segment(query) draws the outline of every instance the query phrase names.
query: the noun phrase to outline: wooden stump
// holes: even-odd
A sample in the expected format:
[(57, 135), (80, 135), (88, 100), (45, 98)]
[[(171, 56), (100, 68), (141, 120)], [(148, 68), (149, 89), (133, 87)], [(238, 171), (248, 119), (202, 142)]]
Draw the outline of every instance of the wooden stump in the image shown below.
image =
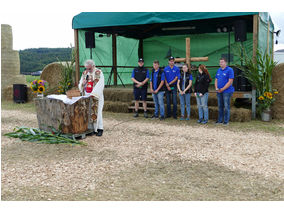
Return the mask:
[(80, 134), (85, 132), (89, 130), (88, 126), (92, 126), (91, 123), (96, 122), (97, 116), (98, 100), (91, 96), (87, 98), (82, 98), (73, 104), (72, 105), (66, 104), (63, 101), (55, 99), (50, 99), (45, 97), (41, 99), (37, 98), (35, 100), (36, 109), (39, 128), (46, 131), (51, 131), (51, 127), (52, 127), (59, 131), (60, 129), (63, 133)]

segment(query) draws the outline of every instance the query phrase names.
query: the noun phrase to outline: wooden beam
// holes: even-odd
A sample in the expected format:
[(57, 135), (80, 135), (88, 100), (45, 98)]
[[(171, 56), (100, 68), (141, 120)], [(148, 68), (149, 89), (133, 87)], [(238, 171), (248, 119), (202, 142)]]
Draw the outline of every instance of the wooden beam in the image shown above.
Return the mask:
[(270, 22), (268, 20), (267, 29), (267, 54), (269, 54), (269, 48), (270, 50), (269, 45), (269, 37), (270, 29), (269, 31), (270, 26)]
[(255, 64), (256, 62), (256, 53), (258, 46), (258, 29), (259, 19), (259, 15), (253, 15), (253, 60)]
[(75, 50), (75, 85), (77, 86), (79, 82), (80, 76), (80, 66), (79, 62), (80, 64), (79, 57), (79, 46), (78, 33), (78, 29), (75, 29), (74, 32), (74, 40), (75, 48), (74, 46)]
[[(204, 61), (208, 61), (209, 58), (207, 57), (194, 57), (190, 58), (190, 61), (195, 62)], [(186, 62), (186, 58), (175, 58), (175, 62)]]
[(116, 36), (117, 38), (116, 34), (112, 34), (112, 53), (113, 69), (112, 67), (113, 71), (113, 82), (116, 87), (117, 84), (117, 41)]
[(189, 68), (190, 66), (190, 59), (191, 61), (190, 56), (190, 38), (186, 38), (186, 62), (188, 65)]

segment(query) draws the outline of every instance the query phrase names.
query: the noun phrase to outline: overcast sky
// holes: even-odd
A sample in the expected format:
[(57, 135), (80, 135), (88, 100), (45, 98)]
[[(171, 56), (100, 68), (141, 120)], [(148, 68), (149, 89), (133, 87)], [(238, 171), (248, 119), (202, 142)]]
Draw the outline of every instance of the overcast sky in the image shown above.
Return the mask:
[[(200, 5), (198, 4), (192, 5), (187, 1), (181, 1), (181, 5), (188, 5), (188, 7), (179, 6), (179, 5), (172, 2), (167, 4), (166, 1), (158, 1), (160, 2), (164, 2), (163, 6), (159, 3), (155, 4), (153, 1), (143, 0), (143, 4), (138, 5), (134, 4), (137, 1), (126, 1), (125, 5), (122, 0), (116, 1), (94, 1), (87, 0), (73, 1), (52, 0), (46, 1), (24, 0), (20, 1), (14, 0), (10, 0), (4, 3), (1, 2), (1, 11), (0, 15), (1, 19), (1, 24), (8, 24), (12, 26), (13, 34), (13, 48), (16, 50), (31, 48), (47, 47), (51, 48), (60, 47), (70, 47), (70, 45), (74, 46), (74, 32), (72, 29), (72, 18), (81, 12), (86, 11), (169, 11), (173, 12), (180, 11), (184, 12), (189, 11), (199, 12), (200, 11), (216, 11), (223, 12), (232, 11), (237, 12), (242, 11), (267, 11), (270, 13), (275, 25), (275, 29), (281, 29), (282, 31), (278, 40), (280, 44), (274, 47), (276, 50), (280, 48), (284, 49), (284, 7), (282, 12), (276, 10), (279, 8), (273, 4), (269, 5), (258, 5), (259, 9), (255, 8), (255, 4), (249, 5), (246, 4), (245, 10), (240, 6), (248, 2), (247, 1), (239, 0), (238, 2), (234, 1), (220, 1), (224, 3), (217, 4), (218, 1), (210, 1), (206, 4)], [(228, 9), (228, 2), (235, 3), (234, 8)], [(268, 1), (271, 3), (274, 1)]]

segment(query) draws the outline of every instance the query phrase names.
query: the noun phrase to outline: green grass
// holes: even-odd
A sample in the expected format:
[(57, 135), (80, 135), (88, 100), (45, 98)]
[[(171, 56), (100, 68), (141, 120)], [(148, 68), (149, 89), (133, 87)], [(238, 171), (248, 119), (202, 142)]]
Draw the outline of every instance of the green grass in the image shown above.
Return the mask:
[(30, 82), (32, 82), (34, 80), (40, 80), (40, 76), (38, 76), (26, 75), (26, 81), (29, 86)]
[(1, 104), (1, 108), (5, 110), (19, 110), (31, 113), (35, 113), (36, 111), (35, 109), (35, 105), (33, 101), (31, 102), (26, 103), (22, 104), (20, 103), (16, 103), (12, 101), (3, 101), (2, 99)]

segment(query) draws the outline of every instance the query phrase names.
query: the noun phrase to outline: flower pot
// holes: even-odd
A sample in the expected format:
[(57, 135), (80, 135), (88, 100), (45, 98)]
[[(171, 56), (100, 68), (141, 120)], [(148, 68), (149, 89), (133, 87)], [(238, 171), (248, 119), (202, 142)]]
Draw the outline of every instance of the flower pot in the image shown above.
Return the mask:
[(265, 122), (271, 121), (271, 110), (269, 109), (267, 109), (262, 112), (261, 113), (261, 117), (262, 121), (266, 121)]
[(43, 93), (39, 93), (38, 91), (37, 95), (37, 99), (38, 98), (42, 99), (44, 97)]

